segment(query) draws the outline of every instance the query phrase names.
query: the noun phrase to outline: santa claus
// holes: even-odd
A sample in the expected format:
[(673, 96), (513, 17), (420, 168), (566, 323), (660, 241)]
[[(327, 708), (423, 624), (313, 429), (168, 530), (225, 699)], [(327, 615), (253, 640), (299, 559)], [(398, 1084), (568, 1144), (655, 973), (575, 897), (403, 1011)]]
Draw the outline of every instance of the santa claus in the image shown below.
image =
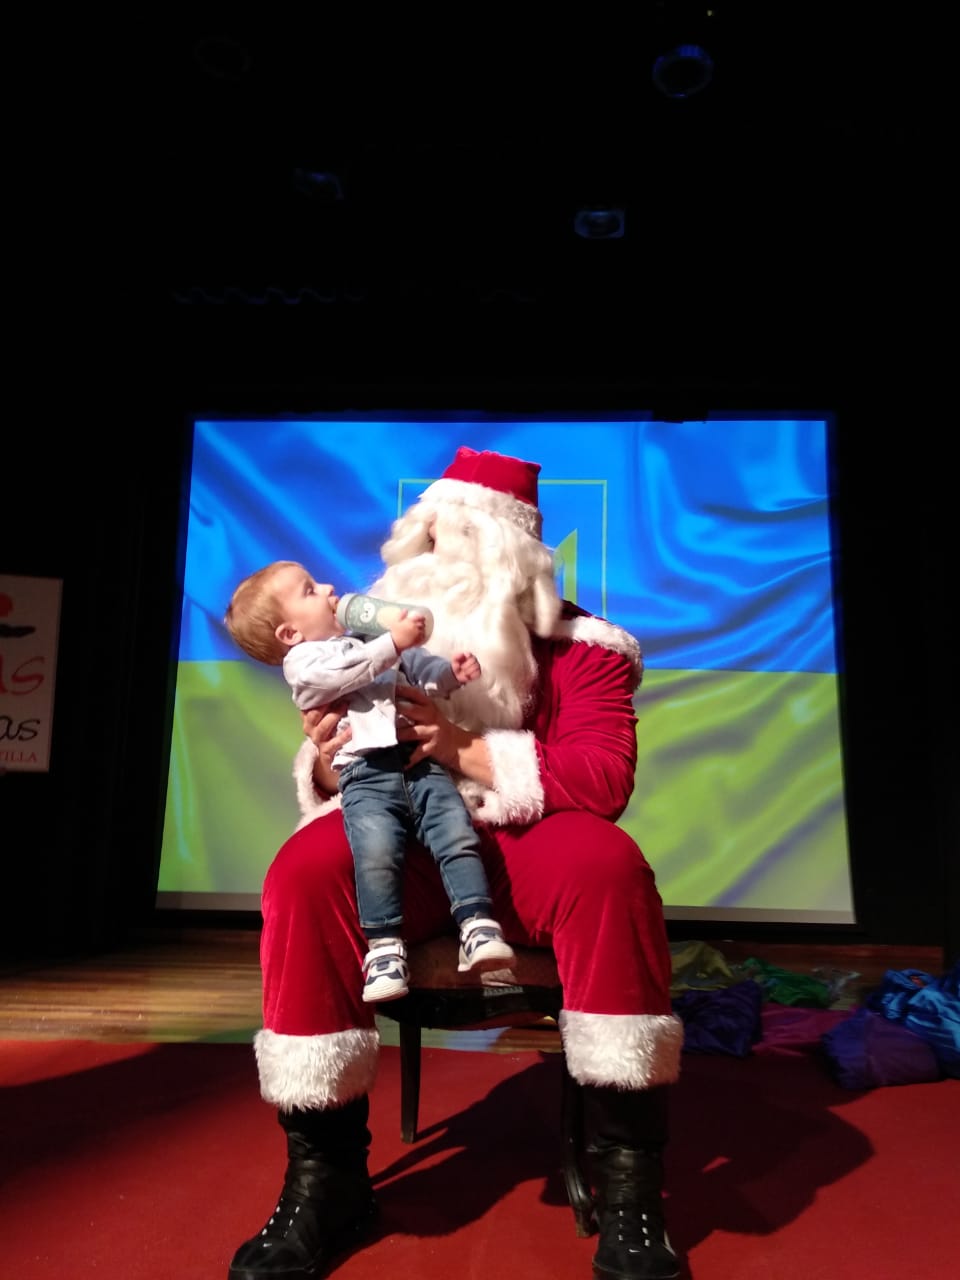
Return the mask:
[[(553, 948), (563, 989), (560, 1031), (569, 1072), (583, 1087), (585, 1136), (599, 1235), (594, 1274), (624, 1280), (665, 1280), (680, 1274), (662, 1213), (662, 1153), (667, 1134), (666, 1093), (679, 1071), (683, 1026), (670, 1007), (670, 960), (661, 903), (651, 870), (633, 840), (616, 823), (632, 792), (636, 762), (634, 695), (643, 674), (640, 648), (626, 631), (559, 600), (550, 550), (542, 544), (536, 463), (461, 446), (447, 470), (395, 524), (381, 551), (386, 569), (371, 594), (428, 605), (436, 623), (427, 648), (444, 657), (465, 650), (479, 657), (483, 677), (459, 689), (442, 712), (417, 689), (399, 690), (407, 725), (398, 736), (417, 743), (412, 761), (430, 755), (451, 770), (479, 829), (497, 917), (511, 943)], [(230, 1269), (231, 1280), (314, 1277), (372, 1229), (377, 1214), (368, 1171), (368, 1095), (375, 1079), (379, 1045), (374, 1008), (361, 1000), (360, 971), (367, 945), (358, 922), (352, 858), (343, 830), (332, 759), (338, 714), (333, 710), (304, 717), (308, 735), (293, 765), (302, 821), (275, 857), (264, 882), (261, 950), (264, 1026), (254, 1041), (263, 1098), (276, 1107), (287, 1141), (287, 1171), (276, 1210), (261, 1232), (239, 1248)], [(405, 941), (413, 945), (450, 929), (449, 905), (436, 866), (426, 851), (412, 847), (404, 872)]]

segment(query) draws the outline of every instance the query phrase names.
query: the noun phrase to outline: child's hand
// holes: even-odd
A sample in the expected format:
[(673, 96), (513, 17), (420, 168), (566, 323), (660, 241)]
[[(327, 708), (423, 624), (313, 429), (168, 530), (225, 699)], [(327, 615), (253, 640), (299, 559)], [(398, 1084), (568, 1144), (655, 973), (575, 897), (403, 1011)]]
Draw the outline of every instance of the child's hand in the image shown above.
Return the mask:
[(401, 653), (410, 648), (421, 645), (425, 642), (426, 634), (426, 622), (423, 616), (404, 609), (389, 629), (397, 652)]
[(479, 661), (473, 654), (462, 652), (454, 655), (451, 660), (451, 665), (454, 674), (460, 684), (464, 685), (478, 678), (481, 674), (481, 667)]

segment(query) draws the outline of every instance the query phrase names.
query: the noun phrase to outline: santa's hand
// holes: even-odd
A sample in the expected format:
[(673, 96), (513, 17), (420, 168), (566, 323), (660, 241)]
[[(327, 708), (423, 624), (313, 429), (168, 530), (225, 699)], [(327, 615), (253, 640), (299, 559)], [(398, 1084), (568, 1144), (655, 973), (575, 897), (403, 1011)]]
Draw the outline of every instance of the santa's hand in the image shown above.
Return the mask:
[(481, 666), (475, 655), (465, 652), (461, 652), (453, 655), (450, 661), (453, 672), (460, 685), (466, 684), (480, 677), (481, 673)]
[(446, 719), (431, 700), (422, 690), (404, 685), (397, 685), (397, 710), (412, 723), (398, 725), (397, 736), (401, 742), (415, 741), (418, 745), (411, 756), (408, 768), (425, 758), (431, 757), (448, 766), (455, 765), (458, 735), (463, 731)]
[(313, 775), (315, 787), (328, 797), (336, 794), (338, 790), (338, 773), (332, 767), (332, 760), (338, 749), (351, 739), (353, 733), (348, 726), (342, 733), (337, 733), (337, 727), (346, 711), (346, 701), (339, 701), (302, 712), (301, 716), (305, 735), (315, 744), (318, 753), (314, 763)]
[(411, 756), (408, 768), (429, 756), (446, 767), (487, 787), (494, 787), (493, 767), (489, 749), (481, 732), (472, 733), (447, 720), (422, 690), (403, 685), (397, 685), (398, 711), (412, 723), (406, 725), (398, 724), (398, 740), (403, 741), (414, 741), (418, 744)]

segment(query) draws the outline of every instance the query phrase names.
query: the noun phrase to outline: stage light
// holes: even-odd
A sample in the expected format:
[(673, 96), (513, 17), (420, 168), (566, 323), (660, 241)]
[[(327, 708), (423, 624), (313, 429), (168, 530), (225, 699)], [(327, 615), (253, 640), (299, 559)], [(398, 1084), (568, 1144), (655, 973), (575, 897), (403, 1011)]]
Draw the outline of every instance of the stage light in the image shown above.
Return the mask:
[(577, 235), (583, 238), (592, 240), (622, 238), (625, 233), (625, 209), (618, 207), (591, 207), (580, 209), (576, 214), (574, 220), (574, 229)]
[(293, 181), (295, 190), (318, 203), (329, 205), (344, 201), (343, 185), (340, 178), (333, 172), (312, 170), (297, 167), (293, 171)]
[(671, 99), (686, 99), (707, 88), (712, 81), (714, 66), (712, 58), (701, 46), (694, 44), (680, 44), (668, 52), (660, 55), (655, 59), (652, 70), (653, 83), (662, 94)]
[(252, 56), (244, 45), (231, 36), (210, 36), (198, 39), (193, 48), (193, 56), (202, 69), (214, 79), (237, 81), (248, 74), (253, 64)]

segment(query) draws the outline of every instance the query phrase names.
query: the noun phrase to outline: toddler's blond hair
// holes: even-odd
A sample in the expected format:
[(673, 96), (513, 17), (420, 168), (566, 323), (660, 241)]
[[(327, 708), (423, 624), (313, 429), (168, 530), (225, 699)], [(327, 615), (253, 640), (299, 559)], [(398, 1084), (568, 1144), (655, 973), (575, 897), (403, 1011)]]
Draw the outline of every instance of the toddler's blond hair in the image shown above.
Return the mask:
[(281, 665), (288, 650), (276, 637), (276, 628), (284, 619), (280, 604), (273, 592), (273, 582), (279, 571), (290, 568), (304, 568), (298, 562), (276, 561), (259, 569), (239, 583), (234, 591), (224, 617), (224, 623), (233, 639), (244, 652), (258, 661), (275, 666)]

